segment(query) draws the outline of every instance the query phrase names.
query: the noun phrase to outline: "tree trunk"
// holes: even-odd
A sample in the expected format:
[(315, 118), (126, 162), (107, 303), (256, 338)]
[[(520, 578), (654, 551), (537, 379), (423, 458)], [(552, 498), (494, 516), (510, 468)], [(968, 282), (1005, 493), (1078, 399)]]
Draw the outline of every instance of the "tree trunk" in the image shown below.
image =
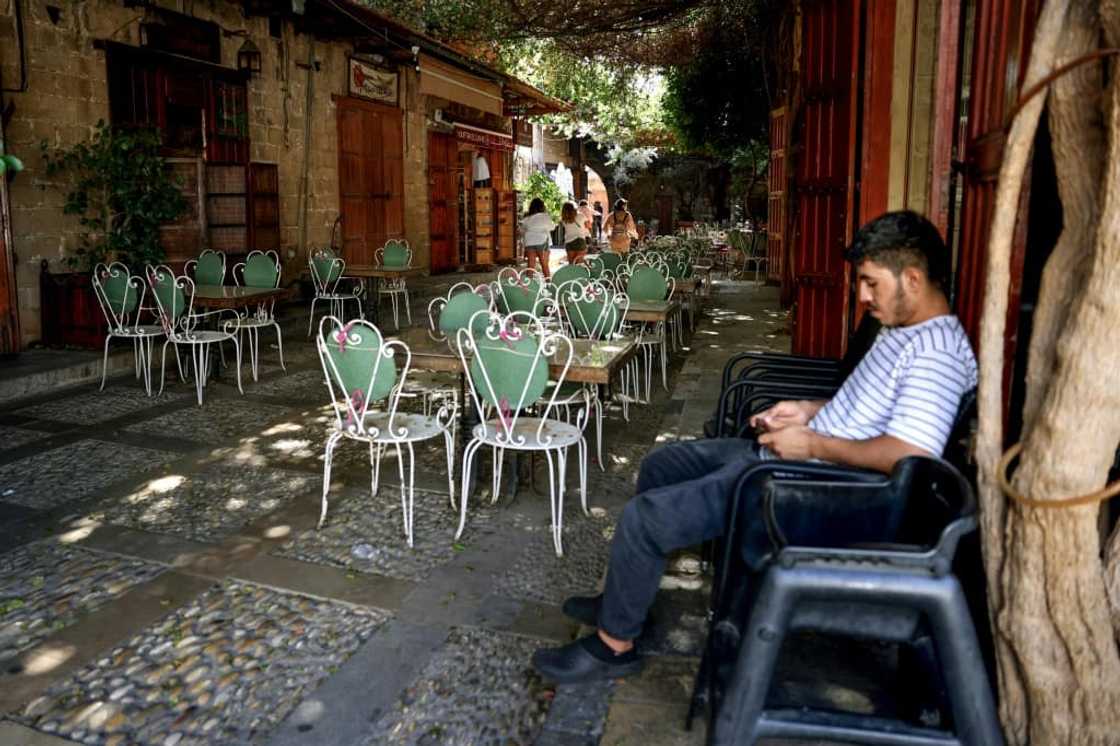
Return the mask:
[[(1024, 109), (1009, 138), (993, 227), (982, 345), (984, 378), (979, 455), (986, 555), (1000, 662), (1001, 713), (1009, 740), (1015, 743), (1061, 744), (1120, 743), (1120, 665), (1101, 568), (1097, 505), (1043, 510), (1018, 504), (1007, 510), (993, 478), (1002, 443), (999, 388), (1002, 375), (1002, 328), (1006, 313), (1006, 256), (1019, 188), (1003, 180), (1023, 176), (1008, 169), (1029, 143), (1018, 123), (1031, 113)], [(1054, 87), (1051, 116), (1056, 168), (1064, 210), (1063, 233), (1045, 271), (1030, 349), (1024, 447), (1013, 485), (1019, 493), (1035, 499), (1059, 499), (1091, 492), (1104, 482), (1120, 432), (1120, 421), (1115, 417), (1120, 395), (1109, 374), (1120, 336), (1120, 190), (1120, 86), (1114, 76), (1107, 117), (1110, 135), (1106, 159), (1098, 116), (1100, 71), (1092, 66), (1064, 76)], [(1054, 65), (1054, 43), (1060, 36), (1062, 53), (1072, 58), (1095, 46), (1097, 32), (1091, 0), (1072, 0), (1067, 18), (1048, 2), (1039, 21), (1027, 80)], [(1103, 188), (1103, 199), (1098, 226), (1097, 193)], [(1016, 199), (1009, 203), (1001, 200), (1014, 190)]]
[[(1003, 349), (1009, 282), (1009, 257), (1023, 178), (1045, 99), (1041, 94), (1025, 105), (1011, 125), (1004, 152), (991, 224), (980, 345), (980, 382), (978, 394), (979, 422), (976, 447), (980, 511), (980, 526), (1000, 688), (1000, 715), (1006, 736), (1011, 743), (1025, 743), (1027, 739), (1028, 706), (1022, 673), (1018, 666), (1012, 640), (1005, 635), (999, 620), (1003, 603), (1003, 575), (1006, 503), (996, 481), (995, 470), (1002, 454), (1003, 378)], [(1069, 0), (1047, 0), (1039, 15), (1023, 87), (1027, 88), (1043, 78), (1053, 67)]]

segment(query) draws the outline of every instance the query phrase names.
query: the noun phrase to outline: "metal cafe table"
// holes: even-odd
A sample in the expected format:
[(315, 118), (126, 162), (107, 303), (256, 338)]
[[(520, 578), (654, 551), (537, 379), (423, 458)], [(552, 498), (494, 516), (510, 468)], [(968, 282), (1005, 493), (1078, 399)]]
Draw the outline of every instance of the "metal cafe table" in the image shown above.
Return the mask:
[(224, 308), (235, 309), (252, 306), (288, 297), (292, 291), (288, 288), (261, 288), (223, 285), (196, 285), (194, 293), (194, 305), (207, 308), (218, 309)]
[(394, 280), (423, 274), (425, 269), (417, 267), (386, 267), (379, 265), (347, 264), (344, 269), (344, 277), (367, 278), (373, 281), (366, 297), (365, 306), (366, 315), (375, 325), (380, 326), (379, 311), (380, 305), (378, 295), (381, 279), (387, 279)]
[[(455, 373), (459, 375), (460, 402), (460, 446), (469, 441), (475, 413), (466, 391), (466, 377), (454, 337), (447, 337), (423, 327), (409, 327), (390, 337), (406, 343), (411, 351), (411, 368), (429, 371)], [(623, 337), (618, 339), (596, 341), (572, 338), (572, 357), (565, 381), (573, 383), (608, 385), (612, 379), (637, 353), (638, 347), (633, 337)], [(564, 370), (566, 354), (559, 351), (549, 359), (549, 375), (554, 381)], [(514, 479), (505, 483), (513, 485), (512, 494), (516, 495), (518, 485), (516, 459), (518, 454), (514, 452), (512, 464)]]
[[(223, 285), (196, 285), (194, 292), (194, 306), (211, 309), (230, 309), (234, 310), (261, 305), (289, 297), (294, 291), (290, 288), (263, 288)], [(220, 357), (218, 365), (214, 366), (213, 376), (216, 378), (224, 364), (224, 360)]]

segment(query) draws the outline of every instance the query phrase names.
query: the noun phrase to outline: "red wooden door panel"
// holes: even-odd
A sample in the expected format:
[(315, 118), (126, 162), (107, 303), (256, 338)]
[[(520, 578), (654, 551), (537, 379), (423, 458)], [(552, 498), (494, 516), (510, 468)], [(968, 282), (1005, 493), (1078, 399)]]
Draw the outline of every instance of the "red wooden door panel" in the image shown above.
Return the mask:
[(429, 133), (428, 176), (429, 221), (431, 254), (430, 265), (431, 272), (436, 273), (452, 271), (457, 267), (456, 245), (457, 205), (457, 181), (455, 175), (457, 165), (457, 146), (454, 136), (441, 133)]
[(802, 5), (802, 59), (801, 76), (802, 104), (798, 120), (800, 152), (796, 165), (793, 271), (795, 298), (793, 348), (796, 353), (834, 357), (842, 354), (846, 342), (849, 271), (842, 254), (850, 236), (855, 125), (853, 121), (858, 42), (858, 0), (805, 0)]
[(338, 114), (340, 201), (342, 220), (342, 255), (348, 263), (373, 264), (375, 251), (389, 239), (403, 237), (403, 120), (399, 109), (380, 106), (348, 98), (338, 98), (337, 103)]
[(770, 111), (770, 163), (768, 173), (767, 256), (767, 280), (771, 282), (782, 282), (786, 242), (786, 196), (788, 184), (786, 165), (786, 150), (788, 134), (787, 119), (787, 110), (784, 106)]

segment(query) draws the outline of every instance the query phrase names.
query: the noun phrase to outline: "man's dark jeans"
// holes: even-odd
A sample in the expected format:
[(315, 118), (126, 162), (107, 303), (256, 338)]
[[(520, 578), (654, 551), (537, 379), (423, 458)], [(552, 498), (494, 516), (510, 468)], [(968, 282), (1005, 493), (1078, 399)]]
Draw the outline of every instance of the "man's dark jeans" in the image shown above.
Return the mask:
[[(738, 439), (707, 439), (673, 444), (656, 449), (643, 460), (638, 474), (637, 495), (628, 502), (616, 526), (598, 626), (616, 639), (631, 640), (637, 638), (658, 589), (669, 553), (723, 535), (729, 502), (737, 482), (746, 468), (761, 461), (753, 441)], [(819, 545), (837, 545), (855, 541), (883, 540), (899, 522), (903, 505), (862, 500), (858, 503), (837, 502), (780, 509), (775, 517), (791, 542)], [(737, 542), (744, 561), (757, 568), (773, 547), (762, 519), (761, 504), (740, 506), (746, 523)]]
[(643, 460), (639, 470), (636, 496), (627, 503), (618, 522), (612, 545), (599, 626), (614, 638), (632, 640), (637, 637), (656, 594), (670, 552), (715, 538), (723, 533), (729, 498), (737, 480), (745, 468), (759, 460), (754, 443), (741, 439), (707, 439), (672, 444), (658, 448)]

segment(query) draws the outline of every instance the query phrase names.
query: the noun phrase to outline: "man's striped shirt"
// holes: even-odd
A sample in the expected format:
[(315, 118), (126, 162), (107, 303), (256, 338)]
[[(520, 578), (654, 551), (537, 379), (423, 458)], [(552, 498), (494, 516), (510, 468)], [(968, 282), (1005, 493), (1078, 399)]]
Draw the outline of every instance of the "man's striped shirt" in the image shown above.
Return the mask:
[(869, 351), (834, 396), (809, 423), (809, 428), (826, 435), (851, 440), (865, 440), (889, 434), (936, 456), (940, 456), (948, 440), (962, 395), (977, 384), (977, 363), (963, 327), (954, 315), (942, 315), (913, 326), (884, 328)]

